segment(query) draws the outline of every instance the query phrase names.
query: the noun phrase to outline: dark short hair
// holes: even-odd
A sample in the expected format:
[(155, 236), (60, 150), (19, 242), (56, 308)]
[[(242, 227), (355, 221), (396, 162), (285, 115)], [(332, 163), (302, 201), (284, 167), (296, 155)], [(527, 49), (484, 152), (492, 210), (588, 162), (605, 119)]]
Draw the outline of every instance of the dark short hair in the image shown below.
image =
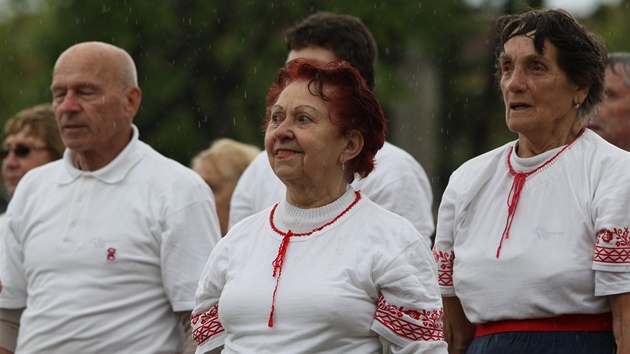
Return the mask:
[[(374, 168), (374, 158), (377, 152), (384, 144), (386, 129), (386, 120), (377, 98), (367, 86), (357, 70), (347, 62), (337, 60), (325, 65), (319, 66), (302, 59), (297, 59), (290, 62), (284, 67), (280, 69), (273, 84), (268, 91), (266, 117), (263, 130), (267, 130), (271, 117), (271, 109), (284, 89), (293, 82), (299, 80), (307, 80), (309, 92), (327, 102), (329, 109), (331, 123), (339, 127), (341, 134), (346, 135), (353, 130), (358, 130), (363, 137), (364, 143), (362, 150), (356, 157), (347, 163), (346, 173), (348, 184), (354, 180), (355, 173), (364, 179)], [(328, 88), (334, 88), (328, 92), (324, 90)]]
[(315, 12), (285, 32), (285, 38), (287, 50), (299, 50), (311, 46), (321, 47), (331, 50), (337, 58), (348, 62), (358, 70), (370, 89), (374, 89), (375, 81), (375, 68), (377, 56), (377, 45), (371, 33), (365, 24), (358, 18), (353, 16), (326, 12)]
[(587, 30), (572, 16), (563, 9), (534, 9), (518, 14), (504, 15), (499, 17), (496, 22), (496, 27), (498, 42), (495, 52), (496, 75), (500, 79), (501, 71), (499, 60), (507, 41), (514, 37), (528, 34), (533, 31), (534, 47), (539, 54), (544, 54), (544, 43), (546, 39), (558, 49), (558, 65), (579, 88), (590, 87), (588, 94), (579, 111), (580, 118), (584, 124), (595, 114), (597, 105), (605, 99), (605, 72), (607, 60), (607, 51), (601, 39), (593, 33)]
[(44, 141), (49, 149), (50, 156), (54, 160), (61, 158), (65, 149), (65, 146), (60, 136), (54, 111), (50, 104), (42, 104), (22, 110), (9, 119), (5, 124), (3, 129), (4, 139), (8, 136), (18, 133), (28, 127), (28, 135), (38, 138)]

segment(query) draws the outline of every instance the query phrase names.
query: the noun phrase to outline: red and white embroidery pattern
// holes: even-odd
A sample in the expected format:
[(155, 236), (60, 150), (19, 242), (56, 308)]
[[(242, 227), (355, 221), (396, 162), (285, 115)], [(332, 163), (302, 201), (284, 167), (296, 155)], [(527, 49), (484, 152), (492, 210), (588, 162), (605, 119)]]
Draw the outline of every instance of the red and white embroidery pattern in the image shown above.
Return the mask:
[(414, 310), (404, 310), (402, 306), (399, 308), (388, 303), (382, 295), (380, 295), (375, 319), (387, 327), (398, 335), (413, 341), (434, 341), (443, 340), (443, 325), (442, 320), (443, 309), (429, 311), (424, 309), (420, 311)]
[(199, 346), (203, 343), (209, 338), (215, 335), (224, 331), (224, 329), (218, 319), (218, 305), (216, 305), (211, 308), (205, 312), (197, 314), (198, 315), (191, 316), (191, 324), (193, 328), (193, 338)]
[(630, 236), (629, 227), (622, 228), (614, 228), (610, 230), (605, 229), (599, 232), (597, 236), (597, 241), (593, 261), (598, 262), (612, 264), (630, 264)]
[(433, 249), (433, 255), (437, 264), (438, 270), (438, 284), (441, 286), (453, 286), (453, 280), (452, 276), (453, 270), (453, 262), (455, 257), (454, 252), (449, 252), (437, 251), (435, 247)]

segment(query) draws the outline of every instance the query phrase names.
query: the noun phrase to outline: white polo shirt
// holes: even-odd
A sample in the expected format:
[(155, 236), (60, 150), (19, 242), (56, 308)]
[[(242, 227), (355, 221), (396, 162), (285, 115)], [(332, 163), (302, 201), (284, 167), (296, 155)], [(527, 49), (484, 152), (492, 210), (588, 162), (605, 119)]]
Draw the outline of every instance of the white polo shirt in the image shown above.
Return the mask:
[(193, 310), (194, 294), (201, 271), (211, 251), (221, 236), (211, 191), (196, 173), (161, 155), (138, 139), (138, 131), (134, 125), (132, 140), (120, 155), (107, 166), (92, 172), (82, 171), (73, 166), (76, 154), (67, 149), (62, 159), (32, 170), (21, 181), (7, 211), (2, 237), (4, 246), (0, 266), (4, 288), (0, 296), (0, 307), (13, 309), (26, 307), (21, 320), (17, 351), (21, 353), (57, 352), (62, 353), (175, 353), (183, 347), (184, 337), (175, 312)]

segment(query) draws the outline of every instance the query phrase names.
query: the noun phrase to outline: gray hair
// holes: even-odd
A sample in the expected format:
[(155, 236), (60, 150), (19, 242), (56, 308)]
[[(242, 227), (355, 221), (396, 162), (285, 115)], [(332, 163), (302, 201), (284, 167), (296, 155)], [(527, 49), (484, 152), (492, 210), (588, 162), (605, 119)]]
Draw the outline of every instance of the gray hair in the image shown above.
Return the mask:
[[(608, 59), (608, 66), (613, 73), (617, 75), (622, 76), (623, 80), (628, 87), (630, 87), (630, 52), (615, 52), (609, 54)], [(620, 67), (623, 70), (619, 70)]]

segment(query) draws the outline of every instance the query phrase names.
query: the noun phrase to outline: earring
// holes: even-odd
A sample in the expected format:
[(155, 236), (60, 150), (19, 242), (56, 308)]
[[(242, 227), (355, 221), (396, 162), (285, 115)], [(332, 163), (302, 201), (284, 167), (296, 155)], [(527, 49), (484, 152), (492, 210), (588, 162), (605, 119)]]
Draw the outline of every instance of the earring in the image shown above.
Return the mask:
[(343, 162), (340, 167), (340, 170), (343, 171), (345, 170), (345, 165)]
[(579, 109), (581, 105), (581, 103), (576, 103), (574, 107), (577, 109)]

